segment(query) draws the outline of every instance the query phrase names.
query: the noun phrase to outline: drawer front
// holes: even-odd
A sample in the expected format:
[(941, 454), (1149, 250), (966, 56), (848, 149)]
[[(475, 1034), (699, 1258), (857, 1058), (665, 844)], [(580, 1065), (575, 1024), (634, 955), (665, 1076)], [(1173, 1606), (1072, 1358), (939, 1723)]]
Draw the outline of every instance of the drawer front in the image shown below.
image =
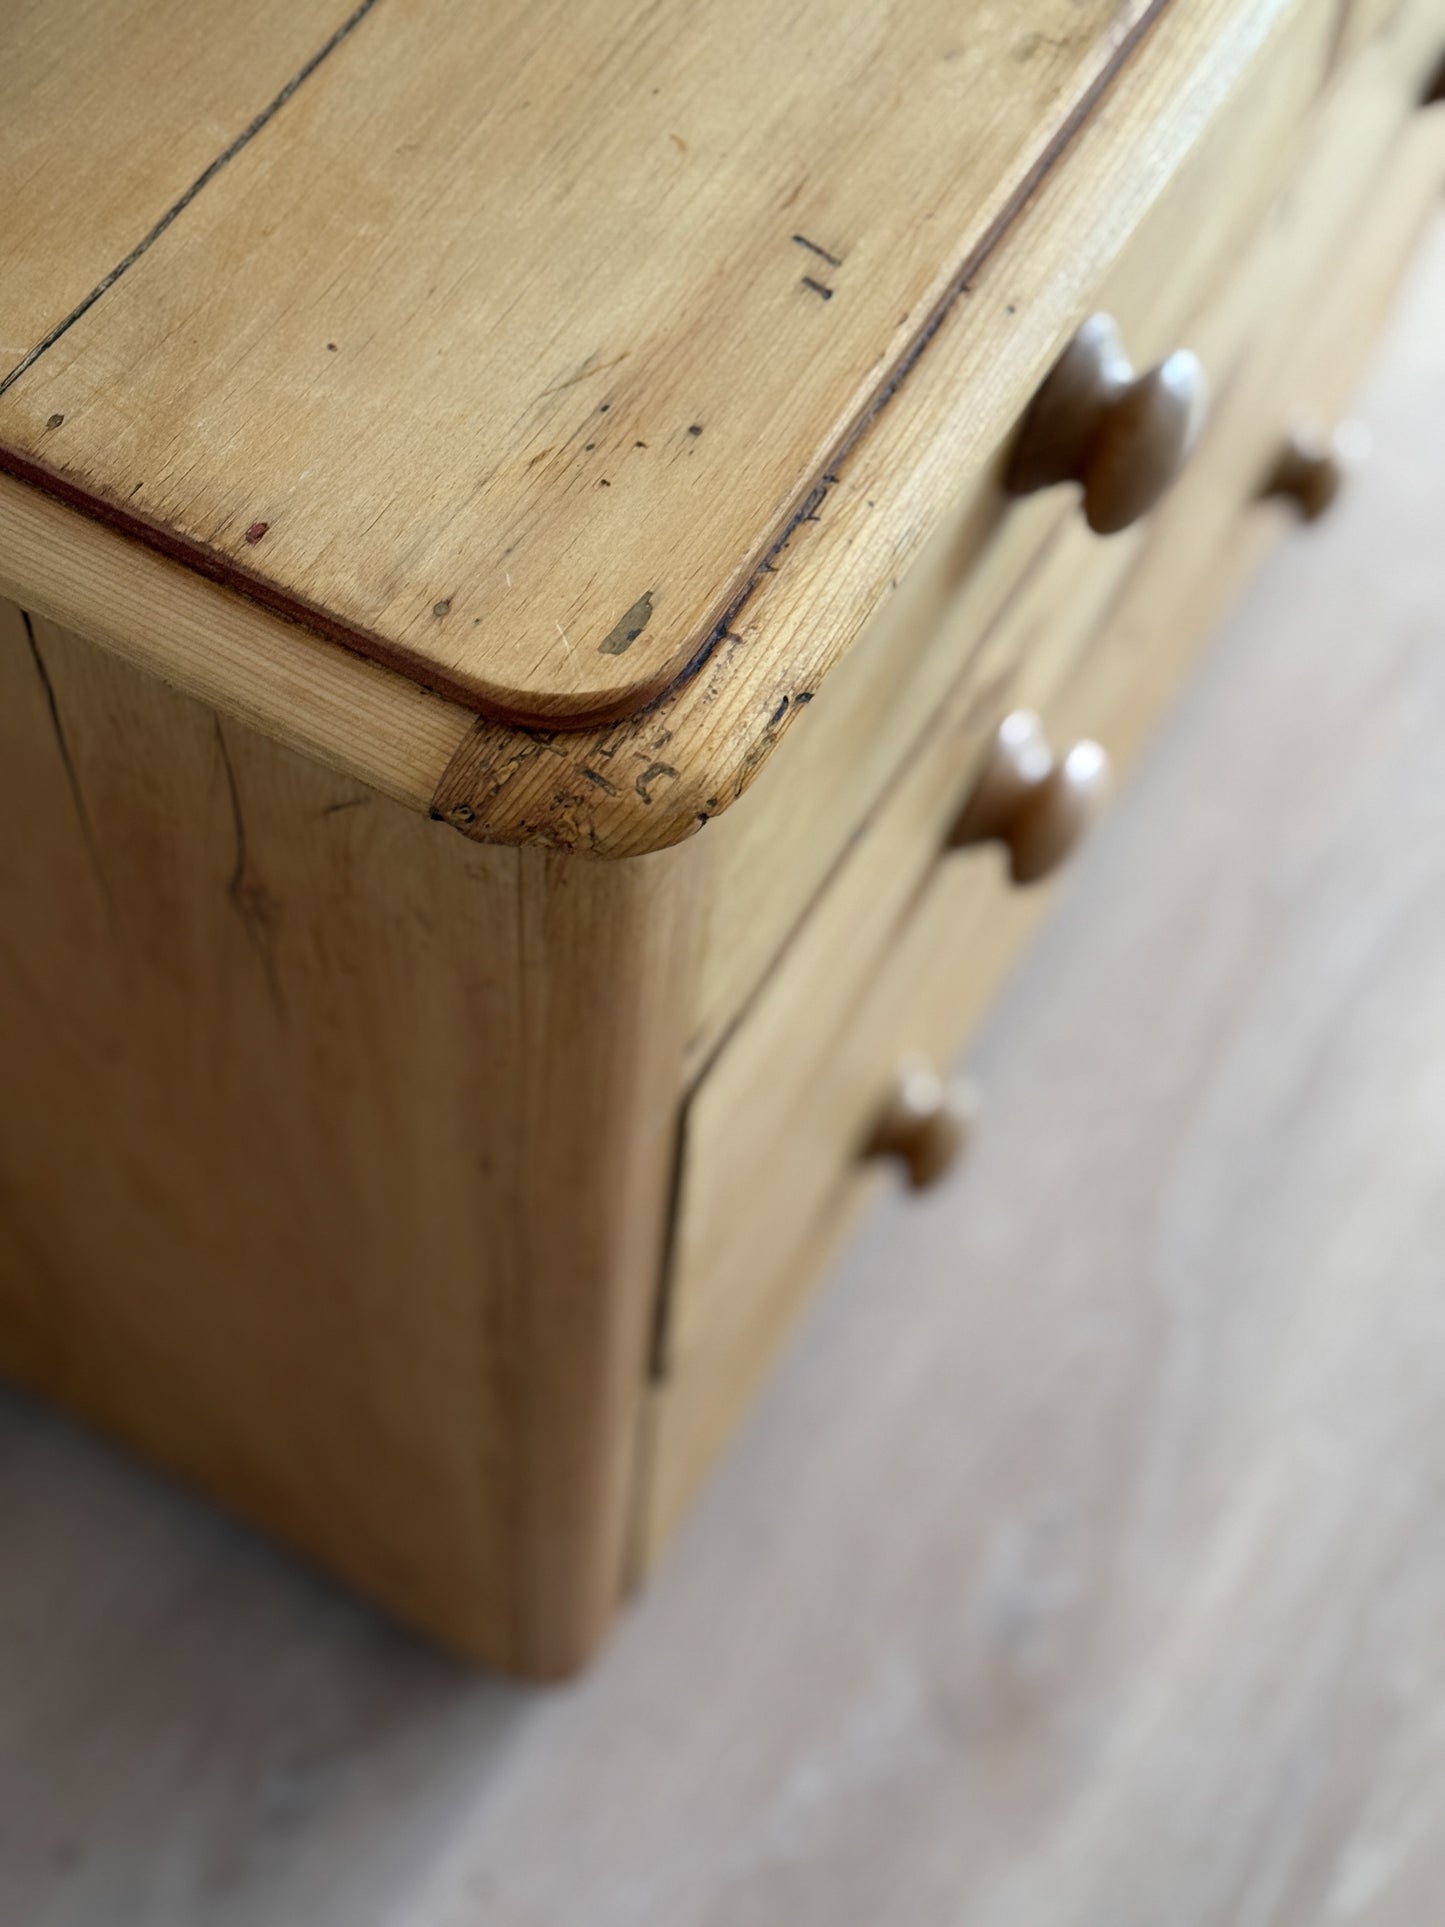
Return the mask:
[[(994, 630), (1001, 670), (980, 685), (967, 678), (881, 814), (930, 851), (926, 874), (900, 921), (879, 907), (871, 844), (889, 842), (882, 823), (871, 826), (693, 1101), (684, 1158), (662, 1379), (653, 1394), (650, 1474), (641, 1524), (644, 1556), (659, 1544), (727, 1432), (821, 1263), (876, 1180), (861, 1158), (901, 1055), (919, 1049), (946, 1064), (982, 1013), (1048, 900), (1038, 889), (1010, 889), (994, 849), (938, 854), (948, 820), (967, 789), (978, 751), (1002, 708), (1021, 698), (1043, 708), (1056, 737), (1093, 730), (1126, 762), (1183, 672), (1244, 569), (1287, 522), (1282, 508), (1252, 506), (1286, 423), (1303, 413), (1329, 420), (1353, 381), (1445, 171), (1445, 112), (1431, 112), (1396, 141), (1388, 168), (1341, 198), (1334, 173), (1352, 126), (1343, 114), (1238, 283), (1268, 286), (1272, 310), (1229, 380), (1227, 397), (1190, 470), (1129, 557), (1126, 575), (1089, 573), (1110, 550), (1073, 545), (1064, 531)], [(858, 978), (849, 934), (887, 916), (883, 962)], [(1231, 288), (1200, 318), (1205, 337), (1224, 343), (1242, 301)], [(1327, 289), (1333, 296), (1307, 328), (1300, 323)], [(1356, 219), (1359, 189), (1370, 190), (1369, 219)]]
[[(1046, 707), (1141, 548), (1169, 556), (1167, 570), (1178, 571), (1175, 554), (1209, 556), (1258, 478), (1248, 472), (1286, 421), (1276, 364), (1298, 365), (1292, 347), (1318, 281), (1334, 293), (1333, 312), (1344, 312), (1333, 267), (1347, 235), (1372, 233), (1409, 194), (1373, 194), (1379, 170), (1398, 137), (1408, 91), (1370, 75), (1355, 90), (1327, 102), (1305, 164), (1230, 277), (1195, 314), (1188, 330), (1219, 374), (1221, 417), (1152, 522), (1105, 542), (1093, 536), (1076, 513), (1062, 514), (1043, 537), (1030, 569), (969, 651), (951, 689), (934, 700), (931, 719), (907, 747), (905, 767), (872, 815), (854, 833), (852, 849), (694, 1094), (688, 1115), (669, 1337), (676, 1353), (712, 1318), (712, 1304), (736, 1290), (718, 1254), (737, 1244), (739, 1216), (776, 1166), (773, 1148), (745, 1123), (765, 1110), (783, 1132), (848, 1009), (881, 966), (898, 921), (942, 850), (989, 733), (1006, 707)], [(1167, 638), (1139, 637), (1134, 651), (1117, 651), (1116, 681), (1168, 688), (1176, 671)], [(793, 822), (785, 813), (770, 821), (775, 845), (789, 844)], [(1139, 273), (1132, 256), (1121, 271), (1121, 288)], [(1415, 122), (1428, 133), (1433, 114)]]
[[(969, 478), (940, 530), (790, 734), (755, 788), (707, 830), (714, 865), (713, 904), (694, 1029), (693, 1066), (706, 1061), (891, 781), (1010, 595), (1063, 523), (1077, 520), (1076, 490), (1061, 489), (1015, 501), (1000, 486), (1009, 446), (1003, 445), (985, 468)], [(1147, 367), (1181, 343), (1202, 303), (1231, 270), (1297, 156), (1304, 126), (1327, 75), (1336, 13), (1335, 0), (1306, 0), (1280, 13), (1241, 80), (1221, 92), (1188, 155), (1153, 195), (1123, 253), (1079, 293), (1079, 316), (1100, 307), (1115, 315), (1136, 366)], [(1160, 102), (1130, 99), (1127, 72), (1100, 115), (1158, 116)], [(1088, 173), (1088, 132), (1066, 165)]]
[[(989, 942), (1020, 941), (1043, 896), (1041, 890), (1005, 891), (1001, 859), (992, 847), (943, 859), (947, 838), (1001, 715), (1012, 706), (1039, 706), (1097, 623), (1127, 563), (1128, 548), (1100, 545), (1073, 521), (1063, 526), (984, 640), (977, 666), (956, 685), (883, 805), (860, 831), (846, 864), (816, 906), (688, 1104), (667, 1335), (668, 1361), (684, 1357), (725, 1308), (766, 1278), (778, 1220), (827, 1188), (854, 1127), (855, 1093), (841, 1111), (836, 1049), (857, 999), (892, 947), (900, 921), (929, 873), (939, 865), (970, 878), (977, 895), (997, 915), (987, 921)], [(959, 975), (959, 996), (986, 999), (993, 979), (976, 950), (968, 952)]]

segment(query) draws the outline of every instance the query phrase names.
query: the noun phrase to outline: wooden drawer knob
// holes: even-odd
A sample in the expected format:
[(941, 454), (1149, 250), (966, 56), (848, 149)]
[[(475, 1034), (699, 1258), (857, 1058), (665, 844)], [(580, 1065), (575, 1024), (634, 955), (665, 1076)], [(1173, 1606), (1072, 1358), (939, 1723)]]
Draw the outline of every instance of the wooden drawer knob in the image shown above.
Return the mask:
[(1024, 417), (1004, 481), (1009, 491), (1020, 496), (1069, 480), (1080, 482), (1088, 525), (1101, 535), (1120, 531), (1147, 514), (1177, 477), (1201, 427), (1207, 404), (1207, 380), (1197, 356), (1181, 349), (1141, 376), (1133, 370), (1112, 317), (1098, 313), (1084, 322), (1041, 386)]
[(1294, 503), (1305, 521), (1316, 521), (1333, 505), (1345, 483), (1361, 463), (1368, 449), (1368, 435), (1362, 424), (1347, 422), (1327, 436), (1299, 428), (1288, 435), (1262, 492), (1266, 498), (1286, 498)]
[(898, 1065), (893, 1089), (867, 1146), (867, 1156), (896, 1158), (904, 1165), (911, 1189), (925, 1189), (939, 1181), (954, 1165), (966, 1147), (977, 1113), (977, 1095), (970, 1085), (946, 1081), (926, 1058), (910, 1056)]
[(1019, 710), (1003, 718), (985, 766), (948, 838), (949, 848), (999, 840), (1008, 850), (1011, 879), (1020, 885), (1037, 881), (1059, 867), (1075, 848), (1095, 818), (1109, 786), (1111, 771), (1107, 754), (1098, 743), (1083, 739), (1058, 760), (1048, 745), (1039, 717), (1031, 711)]

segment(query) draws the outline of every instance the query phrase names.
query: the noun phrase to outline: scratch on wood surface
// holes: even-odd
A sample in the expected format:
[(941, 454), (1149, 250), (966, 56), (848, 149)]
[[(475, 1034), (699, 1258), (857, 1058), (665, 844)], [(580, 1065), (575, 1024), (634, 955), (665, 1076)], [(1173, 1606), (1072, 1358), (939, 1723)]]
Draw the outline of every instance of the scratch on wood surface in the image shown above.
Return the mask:
[(261, 881), (251, 872), (247, 835), (236, 775), (220, 717), (214, 717), (215, 734), (225, 776), (233, 826), (234, 856), (232, 870), (225, 889), (263, 970), (274, 1007), (282, 1020), (288, 1018), (273, 950), (273, 936), (278, 917), (278, 903)]
[(611, 370), (627, 359), (630, 351), (623, 351), (609, 360), (600, 362), (588, 358), (576, 373), (540, 391), (535, 399), (540, 400), (564, 391), (594, 375)]

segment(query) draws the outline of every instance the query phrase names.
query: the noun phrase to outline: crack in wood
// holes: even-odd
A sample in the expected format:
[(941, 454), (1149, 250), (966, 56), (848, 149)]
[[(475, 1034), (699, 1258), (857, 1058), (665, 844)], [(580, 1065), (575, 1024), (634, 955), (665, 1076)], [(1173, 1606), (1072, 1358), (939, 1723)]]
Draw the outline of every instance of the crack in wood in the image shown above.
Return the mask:
[(272, 1002), (280, 1019), (289, 1020), (272, 943), (277, 910), (274, 898), (251, 869), (247, 834), (236, 775), (219, 714), (214, 719), (215, 734), (227, 786), (233, 829), (234, 851), (233, 869), (226, 885), (227, 894), (264, 973)]
[(98, 884), (107, 903), (113, 909), (113, 902), (98, 843), (80, 782), (78, 772), (61, 717), (56, 692), (37, 639), (30, 613), (22, 608), (19, 612), (34, 666), (42, 687), (58, 752), (90, 862)]

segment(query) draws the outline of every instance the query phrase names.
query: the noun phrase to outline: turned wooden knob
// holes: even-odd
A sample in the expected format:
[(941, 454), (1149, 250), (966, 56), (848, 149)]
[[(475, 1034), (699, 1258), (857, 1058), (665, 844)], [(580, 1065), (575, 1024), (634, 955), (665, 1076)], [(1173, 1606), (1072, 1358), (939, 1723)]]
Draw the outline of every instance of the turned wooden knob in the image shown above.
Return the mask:
[(946, 1081), (926, 1058), (912, 1055), (901, 1062), (896, 1071), (895, 1085), (866, 1148), (867, 1156), (896, 1158), (904, 1165), (911, 1189), (924, 1189), (939, 1181), (958, 1160), (971, 1134), (978, 1107), (976, 1093), (971, 1085)]
[(1009, 491), (1020, 496), (1069, 480), (1080, 482), (1088, 525), (1101, 535), (1120, 531), (1147, 514), (1177, 477), (1201, 427), (1207, 404), (1207, 382), (1200, 360), (1189, 350), (1179, 350), (1141, 376), (1132, 367), (1112, 317), (1101, 313), (1086, 319), (1038, 391), (1024, 417), (1004, 480)]
[(1261, 493), (1267, 498), (1283, 498), (1292, 501), (1305, 521), (1315, 521), (1332, 506), (1351, 473), (1359, 466), (1368, 448), (1368, 434), (1360, 423), (1346, 422), (1328, 436), (1305, 429), (1293, 430), (1287, 437)]
[(947, 840), (951, 848), (998, 840), (1008, 849), (1011, 879), (1020, 885), (1037, 881), (1059, 867), (1075, 848), (1098, 813), (1112, 775), (1107, 754), (1099, 744), (1086, 739), (1075, 744), (1062, 759), (1054, 757), (1037, 714), (1022, 709), (1007, 715), (999, 726), (985, 766)]

